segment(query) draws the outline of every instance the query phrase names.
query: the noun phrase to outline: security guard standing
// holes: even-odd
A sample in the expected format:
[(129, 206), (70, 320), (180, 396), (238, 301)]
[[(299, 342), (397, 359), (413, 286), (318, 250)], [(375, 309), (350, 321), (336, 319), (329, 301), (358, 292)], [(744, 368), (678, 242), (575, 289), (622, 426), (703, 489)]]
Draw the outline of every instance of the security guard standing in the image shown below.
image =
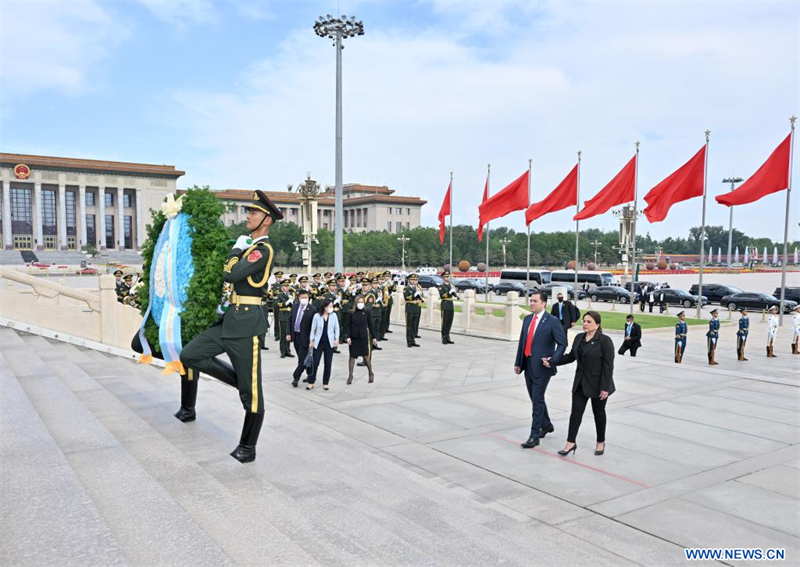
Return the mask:
[(739, 361), (747, 361), (748, 359), (744, 355), (747, 340), (749, 333), (749, 323), (748, 312), (746, 308), (741, 308), (741, 316), (738, 323), (737, 340), (737, 353)]
[(681, 363), (683, 355), (685, 351), (687, 340), (688, 326), (685, 320), (685, 312), (683, 310), (677, 314), (679, 320), (675, 327), (675, 363)]
[(280, 353), (281, 358), (293, 358), (294, 356), (291, 352), (290, 345), (286, 338), (290, 332), (289, 328), (292, 305), (295, 301), (296, 293), (291, 287), (291, 280), (284, 278), (281, 282), (281, 288), (275, 300), (278, 311), (278, 323), (280, 335)]
[(442, 275), (443, 283), (438, 289), (441, 301), (440, 306), (442, 319), (441, 330), (442, 344), (455, 344), (450, 338), (450, 331), (452, 326), (454, 315), (454, 306), (453, 301), (458, 299), (457, 292), (451, 281), (451, 275), (450, 271), (444, 271)]
[(281, 288), (281, 281), (283, 278), (283, 272), (281, 271), (274, 272), (275, 280), (271, 286), (268, 295), (270, 300), (271, 310), (273, 315), (274, 339), (276, 342), (280, 340), (280, 336), (279, 313), (276, 300), (277, 296), (280, 292)]
[(720, 323), (718, 317), (718, 310), (714, 308), (711, 312), (712, 318), (709, 322), (709, 329), (706, 335), (707, 339), (707, 344), (708, 364), (711, 365), (719, 365), (715, 360), (715, 352), (719, 335), (719, 331)]
[(424, 302), (422, 289), (418, 284), (418, 278), (417, 274), (411, 274), (408, 278), (408, 285), (404, 288), (403, 295), (405, 302), (406, 326), (406, 338), (408, 347), (417, 347), (422, 346), (417, 343), (415, 339), (418, 333), (421, 311), (421, 307)]
[(235, 370), (240, 399), (246, 412), (240, 442), (231, 454), (234, 458), (243, 463), (255, 460), (257, 440), (264, 420), (265, 406), (263, 396), (261, 373), (261, 353), (258, 339), (268, 330), (261, 308), (263, 289), (269, 280), (274, 254), (268, 235), (272, 224), (284, 217), (263, 191), (256, 191), (251, 204), (245, 207), (247, 211), (247, 226), (251, 236), (240, 236), (227, 258), (224, 268), (224, 281), (232, 284), (231, 304), (221, 319), (196, 337), (181, 350), (180, 359), (184, 365), (205, 372), (211, 367), (214, 357), (226, 352)]
[(384, 308), (383, 319), (382, 336), (388, 333), (393, 333), (390, 329), (390, 320), (393, 303), (393, 295), (397, 289), (397, 283), (392, 278), (390, 270), (387, 270), (383, 273), (386, 280), (386, 299)]

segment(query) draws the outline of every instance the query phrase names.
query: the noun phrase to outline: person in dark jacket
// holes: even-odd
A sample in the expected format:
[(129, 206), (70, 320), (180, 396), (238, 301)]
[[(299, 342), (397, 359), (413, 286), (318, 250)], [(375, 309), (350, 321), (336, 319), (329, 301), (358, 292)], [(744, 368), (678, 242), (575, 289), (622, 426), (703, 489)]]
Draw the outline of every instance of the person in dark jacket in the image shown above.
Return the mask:
[(637, 350), (641, 347), (642, 330), (639, 324), (635, 322), (633, 314), (626, 317), (626, 325), (624, 331), (624, 339), (618, 351), (619, 356), (624, 355), (626, 351), (630, 350), (631, 357), (636, 357)]
[(293, 305), (291, 310), (286, 339), (288, 343), (294, 343), (296, 353), (298, 358), (298, 362), (293, 374), (292, 386), (297, 387), (301, 375), (306, 371), (307, 377), (304, 381), (308, 382), (308, 378), (311, 374), (306, 367), (304, 362), (309, 350), (310, 337), (313, 318), (317, 311), (310, 302), (310, 293), (306, 290), (302, 290), (298, 292), (298, 302)]
[(573, 327), (577, 319), (575, 315), (576, 310), (573, 305), (569, 300), (565, 301), (562, 293), (557, 294), (557, 302), (554, 303), (550, 314), (559, 319), (565, 334), (565, 336), (569, 328)]
[(595, 311), (587, 311), (583, 318), (583, 331), (575, 337), (570, 351), (554, 364), (558, 366), (578, 361), (572, 389), (572, 405), (566, 446), (558, 454), (564, 456), (576, 451), (576, 438), (587, 403), (590, 399), (595, 421), (597, 439), (595, 455), (603, 455), (605, 447), (606, 413), (605, 408), (608, 397), (616, 391), (613, 380), (614, 360), (615, 353), (612, 340), (601, 331), (601, 315)]
[(353, 372), (357, 358), (362, 356), (369, 373), (369, 383), (374, 382), (374, 375), (371, 363), (371, 356), (373, 348), (378, 345), (370, 315), (365, 308), (365, 295), (358, 294), (353, 302), (353, 308), (348, 321), (347, 342), (349, 346), (349, 373), (347, 384), (351, 384), (353, 380)]

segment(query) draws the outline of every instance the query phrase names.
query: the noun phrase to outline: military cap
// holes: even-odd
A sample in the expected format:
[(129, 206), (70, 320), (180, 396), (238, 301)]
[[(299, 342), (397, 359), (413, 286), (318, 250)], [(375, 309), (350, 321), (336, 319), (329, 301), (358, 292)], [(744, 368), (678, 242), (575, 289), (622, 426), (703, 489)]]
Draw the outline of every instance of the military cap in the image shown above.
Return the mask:
[(745, 307), (744, 307), (739, 310), (739, 311), (743, 313), (749, 312), (747, 311), (749, 310)]
[(337, 278), (336, 276), (336, 281), (342, 281), (346, 280), (346, 277), (342, 274), (338, 274)]
[(416, 280), (418, 279), (418, 275), (416, 274), (412, 274), (410, 275), (409, 275), (408, 279), (411, 280), (413, 279)]
[(118, 269), (119, 270), (114, 271), (113, 274), (115, 276), (121, 276), (123, 275), (123, 271)]
[(128, 274), (123, 277), (123, 280), (132, 280), (133, 276), (132, 274)]
[(283, 271), (278, 270), (273, 273), (276, 278), (277, 278), (283, 275)]
[(308, 276), (306, 275), (302, 275), (301, 277), (300, 275), (299, 281), (300, 283), (304, 283), (308, 282)]
[(391, 271), (389, 270), (385, 270), (387, 271), (384, 271), (383, 275), (386, 276), (391, 276)]
[(364, 273), (363, 271), (359, 271), (357, 272), (356, 273), (356, 277), (361, 277), (365, 274)]
[(288, 285), (291, 283), (289, 279), (287, 278), (285, 278), (280, 281), (281, 285)]
[(717, 313), (719, 311), (716, 308), (714, 310), (713, 308), (710, 312), (712, 315)]
[(681, 312), (677, 313), (677, 317), (685, 316), (685, 311), (679, 311)]
[(297, 274), (295, 273), (293, 273), (289, 275), (289, 278), (292, 279), (297, 278)]
[(360, 283), (363, 284), (371, 284), (371, 279), (366, 277), (365, 277), (363, 278), (362, 278)]
[(320, 273), (317, 273), (313, 274), (313, 277), (316, 278), (321, 278), (322, 276), (322, 274)]
[(331, 272), (325, 272), (324, 275), (325, 278), (327, 279), (333, 276), (333, 273)]
[(777, 311), (778, 308), (774, 305), (769, 308), (769, 311)]
[(327, 285), (336, 285), (336, 280), (332, 278), (327, 281)]
[(451, 274), (452, 273), (448, 270), (446, 270), (440, 275), (445, 276), (450, 276)]
[(280, 210), (269, 198), (262, 190), (256, 190), (253, 195), (253, 202), (243, 207), (246, 210), (255, 209), (263, 212), (272, 218), (276, 221), (284, 218)]

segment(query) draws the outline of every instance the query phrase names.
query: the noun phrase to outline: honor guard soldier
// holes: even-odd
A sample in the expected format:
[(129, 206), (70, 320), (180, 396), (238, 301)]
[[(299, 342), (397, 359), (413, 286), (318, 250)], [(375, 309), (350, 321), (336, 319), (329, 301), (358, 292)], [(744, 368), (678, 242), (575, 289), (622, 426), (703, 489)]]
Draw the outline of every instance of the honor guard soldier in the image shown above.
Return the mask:
[(319, 311), (321, 306), (322, 298), (327, 292), (327, 287), (325, 283), (322, 279), (322, 273), (315, 273), (312, 277), (310, 284), (311, 293), (310, 297), (312, 306)]
[[(343, 325), (342, 316), (342, 300), (336, 280), (332, 278), (328, 282), (328, 290), (320, 298), (320, 302), (330, 300), (333, 305), (333, 314), (337, 319), (339, 323), (339, 328), (341, 329)], [(332, 352), (337, 353), (341, 352), (337, 347), (334, 347)]]
[(351, 308), (351, 290), (348, 289), (346, 285), (346, 277), (342, 274), (338, 274), (336, 281), (337, 287), (337, 292), (341, 298), (340, 309), (340, 343), (346, 342)]
[(281, 358), (293, 358), (294, 356), (291, 352), (290, 345), (286, 338), (290, 331), (289, 326), (292, 306), (296, 297), (296, 293), (291, 286), (291, 280), (286, 278), (281, 281), (281, 288), (275, 300), (278, 311), (278, 319), (280, 338), (280, 354)]
[(741, 308), (741, 316), (739, 320), (737, 334), (737, 353), (739, 361), (747, 361), (748, 359), (744, 355), (747, 340), (749, 333), (749, 320), (747, 308)]
[(685, 351), (687, 340), (688, 325), (685, 321), (685, 312), (683, 310), (677, 314), (679, 320), (675, 326), (675, 363), (682, 363), (682, 357)]
[(221, 319), (196, 337), (181, 351), (180, 358), (183, 365), (205, 372), (212, 366), (214, 358), (223, 353), (227, 354), (235, 371), (240, 399), (246, 412), (240, 442), (230, 455), (242, 463), (255, 460), (257, 440), (263, 423), (265, 408), (262, 388), (260, 338), (268, 328), (261, 309), (263, 290), (269, 280), (274, 255), (268, 236), (271, 225), (284, 217), (263, 191), (255, 191), (252, 203), (246, 206), (247, 214), (247, 226), (251, 236), (240, 236), (227, 259), (224, 268), (224, 281), (233, 284), (230, 306)]
[(274, 274), (275, 280), (271, 286), (268, 295), (270, 299), (270, 303), (273, 316), (274, 335), (274, 339), (276, 342), (280, 340), (280, 336), (279, 313), (276, 299), (281, 290), (281, 282), (283, 278), (283, 271), (276, 271)]
[(383, 336), (388, 333), (393, 333), (390, 329), (390, 320), (393, 304), (394, 294), (397, 290), (397, 282), (393, 280), (390, 271), (387, 270), (383, 273), (386, 280), (386, 293), (387, 299), (385, 305), (383, 317)]
[(118, 269), (113, 272), (115, 279), (115, 289), (118, 302), (123, 303), (125, 297), (128, 294), (130, 287), (123, 279), (123, 271)]
[[(378, 336), (381, 313), (382, 296), (378, 284), (377, 279), (366, 278), (369, 283), (368, 289), (365, 295), (366, 309), (370, 318), (373, 329), (376, 334), (375, 339), (379, 341), (382, 339)], [(382, 350), (382, 347), (373, 347), (373, 350)]]
[(294, 273), (289, 275), (290, 285), (291, 290), (296, 293), (298, 285), (297, 282), (297, 275), (298, 274)]
[(767, 357), (771, 358), (776, 357), (773, 350), (774, 346), (774, 341), (776, 337), (779, 324), (779, 319), (777, 313), (777, 307), (772, 306), (769, 311), (770, 314), (767, 321)]
[(408, 285), (404, 288), (403, 295), (405, 302), (406, 328), (406, 338), (408, 347), (419, 347), (420, 345), (414, 340), (418, 335), (419, 324), (421, 313), (421, 307), (424, 303), (423, 292), (422, 288), (418, 284), (418, 278), (417, 274), (411, 274), (408, 278)]
[(793, 322), (792, 327), (793, 331), (792, 344), (792, 354), (796, 355), (800, 353), (800, 304), (795, 309), (793, 316)]
[(454, 315), (454, 306), (453, 301), (458, 299), (457, 291), (451, 281), (451, 275), (450, 271), (444, 271), (442, 275), (443, 283), (438, 289), (441, 301), (440, 306), (442, 319), (441, 326), (441, 335), (443, 344), (455, 344), (450, 338), (450, 331), (452, 326)]
[(313, 296), (313, 292), (312, 288), (309, 284), (309, 279), (307, 275), (301, 275), (298, 281), (299, 282), (296, 288), (296, 292), (303, 291), (309, 294), (309, 301)]
[(714, 308), (711, 312), (712, 318), (709, 322), (709, 329), (706, 335), (707, 339), (708, 365), (717, 365), (719, 364), (715, 361), (715, 352), (719, 335), (719, 331), (720, 323), (718, 317), (718, 310)]
[(376, 298), (373, 306), (372, 317), (373, 327), (376, 337), (380, 341), (388, 340), (383, 336), (383, 319), (387, 297), (384, 288), (384, 277), (382, 273), (375, 273), (372, 282), (372, 290), (375, 294)]

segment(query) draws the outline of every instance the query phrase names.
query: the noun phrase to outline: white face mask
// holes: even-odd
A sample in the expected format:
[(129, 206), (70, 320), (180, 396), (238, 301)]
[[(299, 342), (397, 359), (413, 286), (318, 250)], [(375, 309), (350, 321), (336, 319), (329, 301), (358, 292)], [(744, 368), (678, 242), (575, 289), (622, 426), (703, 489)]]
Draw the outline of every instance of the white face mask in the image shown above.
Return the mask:
[(364, 309), (365, 304), (363, 302), (359, 302), (357, 305), (357, 309), (362, 310)]
[(309, 301), (308, 298), (301, 298), (300, 300), (300, 304), (303, 306), (305, 306), (307, 305)]
[(331, 313), (334, 311), (333, 306), (329, 306), (326, 308), (326, 312), (330, 314)]

